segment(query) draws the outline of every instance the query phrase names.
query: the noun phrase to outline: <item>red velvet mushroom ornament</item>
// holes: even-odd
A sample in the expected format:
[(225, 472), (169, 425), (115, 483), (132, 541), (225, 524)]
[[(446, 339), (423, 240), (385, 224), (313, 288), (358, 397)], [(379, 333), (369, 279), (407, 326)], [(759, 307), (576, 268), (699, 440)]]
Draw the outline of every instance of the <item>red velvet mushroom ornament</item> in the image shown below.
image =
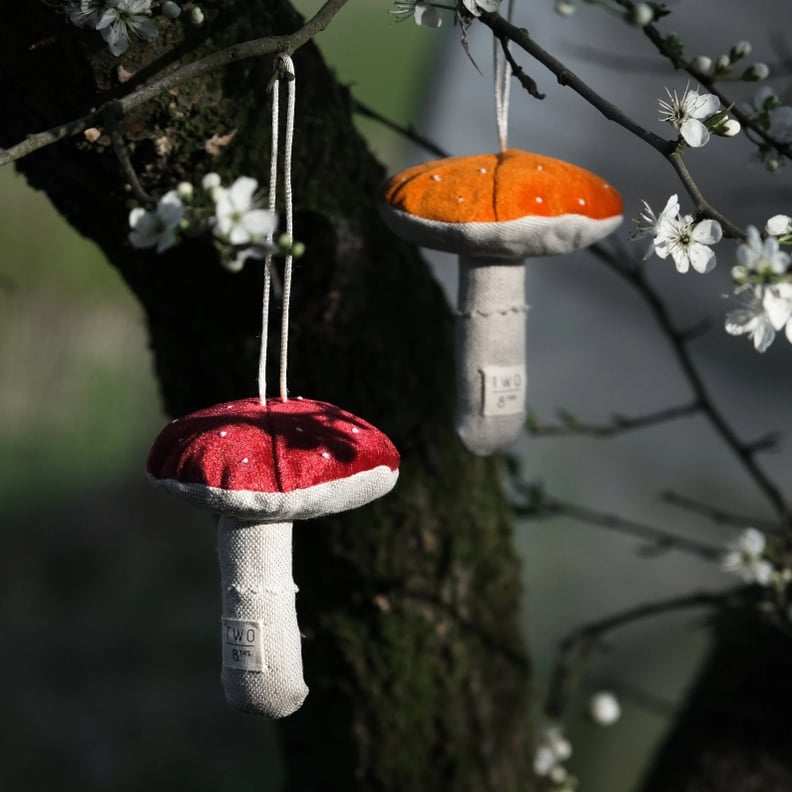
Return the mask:
[(622, 222), (622, 200), (617, 191), (600, 177), (575, 165), (537, 154), (508, 149), (500, 153), (447, 158), (415, 166), (393, 176), (384, 187), (380, 207), (384, 221), (399, 236), (421, 246), (458, 254), (460, 266), (456, 339), (457, 355), (457, 432), (467, 447), (476, 454), (489, 454), (512, 443), (524, 424), (525, 392), (524, 258), (561, 254), (587, 246), (611, 233)]
[(219, 515), (218, 550), (222, 589), (223, 684), (228, 702), (240, 710), (279, 719), (300, 708), (308, 692), (302, 674), (301, 643), (295, 608), (296, 587), (292, 578), (292, 521), (331, 514), (360, 506), (391, 491), (398, 477), (399, 454), (389, 439), (371, 424), (331, 404), (302, 398), (261, 400), (253, 398), (208, 407), (169, 423), (156, 439), (148, 457), (147, 472), (153, 483)]

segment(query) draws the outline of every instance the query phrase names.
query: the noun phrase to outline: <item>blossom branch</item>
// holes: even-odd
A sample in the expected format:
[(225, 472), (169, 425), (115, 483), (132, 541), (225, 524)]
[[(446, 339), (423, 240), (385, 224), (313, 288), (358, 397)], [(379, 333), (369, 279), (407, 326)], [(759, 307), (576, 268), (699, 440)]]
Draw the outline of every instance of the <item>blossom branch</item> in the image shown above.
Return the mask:
[(567, 635), (560, 643), (556, 662), (551, 677), (545, 708), (546, 714), (551, 718), (560, 719), (586, 671), (594, 653), (602, 644), (602, 638), (607, 634), (648, 618), (688, 609), (722, 607), (743, 594), (744, 586), (723, 592), (697, 592), (637, 606), (583, 626)]
[(780, 491), (755, 461), (756, 450), (752, 444), (741, 441), (712, 398), (690, 354), (685, 336), (678, 331), (671, 319), (664, 303), (649, 283), (640, 267), (625, 265), (610, 251), (600, 245), (595, 245), (588, 249), (599, 260), (635, 288), (647, 304), (670, 343), (678, 363), (694, 394), (695, 399), (700, 405), (701, 410), (722, 440), (740, 462), (751, 479), (768, 500), (785, 526), (792, 527), (792, 510)]
[(146, 83), (130, 93), (117, 99), (110, 100), (92, 112), (39, 133), (33, 134), (7, 149), (0, 149), (0, 166), (8, 164), (54, 143), (74, 136), (93, 126), (101, 126), (108, 113), (125, 115), (130, 111), (184, 82), (236, 62), (277, 52), (291, 55), (325, 28), (348, 0), (327, 0), (317, 13), (296, 32), (280, 36), (264, 37), (233, 45), (180, 67), (164, 76)]
[(593, 424), (579, 421), (576, 417), (566, 412), (559, 412), (560, 424), (541, 424), (529, 421), (527, 428), (531, 435), (541, 437), (556, 436), (585, 436), (608, 437), (689, 416), (697, 413), (700, 409), (698, 402), (694, 401), (687, 404), (668, 408), (641, 416), (631, 417), (616, 415), (612, 417), (611, 423), (601, 424)]
[[(659, 54), (668, 59), (675, 69), (684, 71), (694, 78), (711, 93), (718, 97), (723, 105), (729, 107), (729, 111), (740, 123), (744, 127), (749, 129), (765, 142), (773, 147), (781, 154), (792, 159), (792, 145), (778, 141), (765, 129), (760, 125), (747, 113), (742, 110), (717, 87), (716, 80), (698, 70), (675, 49), (659, 31), (654, 24), (650, 23), (642, 27), (643, 33), (655, 47)], [(629, 10), (634, 8), (635, 4), (632, 0), (614, 0), (620, 5)]]

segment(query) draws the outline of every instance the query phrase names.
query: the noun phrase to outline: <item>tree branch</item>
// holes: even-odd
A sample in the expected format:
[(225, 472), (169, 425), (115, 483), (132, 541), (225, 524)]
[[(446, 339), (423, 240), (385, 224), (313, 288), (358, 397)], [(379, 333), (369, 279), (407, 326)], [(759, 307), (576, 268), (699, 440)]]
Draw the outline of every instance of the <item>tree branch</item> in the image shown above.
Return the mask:
[(327, 0), (320, 10), (295, 33), (281, 36), (265, 37), (234, 45), (213, 53), (176, 69), (164, 76), (146, 83), (129, 94), (104, 103), (97, 109), (81, 117), (29, 136), (7, 149), (0, 149), (0, 166), (6, 165), (40, 149), (81, 133), (91, 127), (103, 125), (103, 120), (110, 114), (114, 116), (123, 115), (179, 84), (235, 62), (276, 52), (292, 54), (325, 28), (348, 0)]

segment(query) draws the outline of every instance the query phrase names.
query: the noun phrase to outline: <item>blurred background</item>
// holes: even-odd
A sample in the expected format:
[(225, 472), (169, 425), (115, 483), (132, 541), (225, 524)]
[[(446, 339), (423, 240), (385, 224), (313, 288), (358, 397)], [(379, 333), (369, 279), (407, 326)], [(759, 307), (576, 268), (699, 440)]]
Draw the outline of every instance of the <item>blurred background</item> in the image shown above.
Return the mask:
[[(146, 452), (163, 421), (141, 310), (94, 246), (79, 237), (10, 168), (0, 169), (0, 480), (5, 546), (0, 562), (0, 671), (7, 687), (0, 727), (0, 788), (82, 790), (277, 790), (279, 753), (268, 724), (227, 710), (219, 681), (215, 630), (218, 604), (213, 520), (149, 488), (142, 471)], [(528, 263), (529, 406), (541, 422), (555, 422), (558, 408), (590, 422), (607, 422), (613, 413), (638, 415), (687, 402), (692, 396), (667, 343), (638, 295), (586, 252)], [(737, 512), (769, 519), (768, 506), (703, 418), (695, 417), (609, 439), (521, 439), (516, 449), (528, 480), (542, 480), (551, 495), (604, 512), (616, 513), (720, 546), (737, 533), (663, 502), (658, 496), (667, 489)], [(480, 74), (465, 54), (449, 18), (438, 31), (389, 21), (387, 0), (360, 0), (349, 4), (317, 41), (340, 78), (366, 106), (428, 136), (453, 155), (497, 149), (492, 92), (492, 45), (485, 30), (472, 29), (469, 46)], [(649, 600), (732, 584), (717, 566), (673, 551), (649, 560), (635, 540), (561, 518), (517, 523), (516, 539), (525, 563), (524, 628), (536, 665), (540, 700), (559, 639), (582, 624)], [(693, 611), (646, 622), (615, 634), (584, 684), (587, 692), (606, 687), (620, 694), (626, 712), (608, 731), (587, 722), (584, 696), (575, 704), (570, 732), (575, 754), (571, 765), (586, 792), (627, 792), (634, 789), (706, 649), (705, 612)], [(782, 489), (789, 489), (792, 347), (781, 338), (761, 357), (746, 339), (728, 337), (722, 330), (734, 245), (718, 245), (719, 267), (709, 276), (679, 275), (669, 261), (650, 261), (651, 280), (682, 327), (710, 319), (713, 328), (690, 347), (719, 406), (744, 440), (780, 430), (783, 444), (760, 460)], [(625, 241), (644, 198), (658, 211), (675, 191), (685, 211), (692, 209), (668, 165), (648, 147), (598, 115), (536, 63), (516, 55), (548, 97), (541, 103), (512, 88), (510, 145), (570, 160), (599, 173), (623, 192), (627, 220), (616, 236)], [(681, 93), (688, 81), (651, 52), (640, 31), (585, 3), (568, 20), (555, 15), (552, 0), (518, 2), (514, 21), (639, 123), (663, 135), (671, 132), (657, 121), (657, 101), (666, 86)], [(771, 65), (770, 85), (790, 102), (787, 51), (772, 35), (787, 3), (765, 0), (758, 8), (737, 0), (677, 1), (664, 31), (678, 31), (690, 54), (720, 55), (739, 39), (751, 40), (754, 59)], [(687, 158), (694, 176), (711, 201), (742, 227), (792, 209), (789, 169), (770, 176), (745, 139), (716, 140)], [(360, 119), (371, 147), (391, 171), (433, 157), (379, 124)], [(431, 264), (453, 301), (456, 266), (453, 257), (432, 253)], [(733, 98), (749, 102), (757, 85), (734, 83)], [(297, 5), (307, 15), (319, 8), (320, 0), (302, 0)]]

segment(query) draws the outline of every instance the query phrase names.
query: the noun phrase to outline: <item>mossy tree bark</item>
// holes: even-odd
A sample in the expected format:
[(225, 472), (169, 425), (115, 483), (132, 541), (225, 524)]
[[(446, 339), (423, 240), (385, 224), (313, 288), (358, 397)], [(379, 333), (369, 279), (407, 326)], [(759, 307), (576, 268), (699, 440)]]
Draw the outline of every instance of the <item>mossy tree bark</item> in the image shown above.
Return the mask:
[[(295, 156), (296, 233), (308, 250), (297, 265), (292, 307), (290, 391), (333, 402), (372, 421), (390, 435), (404, 455), (398, 490), (379, 503), (335, 518), (297, 526), (295, 575), (310, 697), (300, 712), (282, 724), (290, 788), (302, 790), (530, 790), (529, 670), (518, 629), (519, 566), (511, 544), (510, 515), (500, 489), (497, 464), (468, 455), (453, 435), (452, 325), (442, 295), (414, 250), (397, 242), (379, 223), (372, 197), (384, 175), (351, 125), (348, 97), (309, 44), (294, 55), (299, 78)], [(249, 265), (238, 275), (221, 269), (210, 239), (191, 239), (161, 256), (131, 249), (126, 241), (130, 195), (104, 129), (98, 141), (70, 139), (25, 158), (17, 166), (77, 230), (99, 244), (144, 307), (166, 411), (174, 415), (254, 392), (259, 338), (261, 269)], [(184, 36), (185, 25), (164, 26), (156, 43), (135, 42), (121, 59), (112, 58), (96, 32), (78, 30), (42, 1), (6, 7), (0, 38), (0, 145), (8, 147), (28, 134), (82, 114), (175, 63), (252, 37), (296, 31), (301, 21), (288, 4), (275, 0), (203, 2), (208, 24)], [(183, 179), (196, 183), (211, 169), (225, 177), (268, 174), (269, 138), (267, 85), (273, 61), (266, 58), (242, 62), (171, 90), (117, 123), (145, 190), (159, 196)], [(214, 154), (206, 142), (235, 132)]]

